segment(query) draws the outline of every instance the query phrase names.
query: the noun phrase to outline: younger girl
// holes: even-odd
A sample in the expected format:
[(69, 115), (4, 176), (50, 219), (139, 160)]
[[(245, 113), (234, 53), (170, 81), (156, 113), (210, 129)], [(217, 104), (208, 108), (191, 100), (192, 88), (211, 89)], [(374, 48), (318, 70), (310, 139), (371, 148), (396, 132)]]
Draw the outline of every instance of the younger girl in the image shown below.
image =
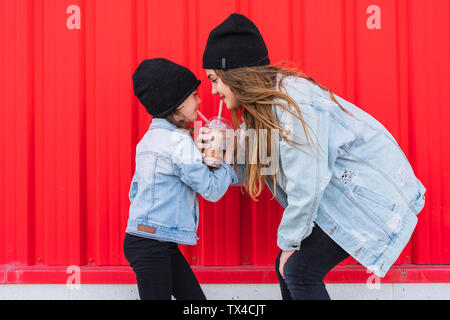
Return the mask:
[(219, 169), (211, 170), (202, 163), (202, 157), (186, 128), (187, 124), (196, 120), (198, 107), (201, 102), (197, 94), (197, 88), (200, 83), (191, 71), (166, 59), (151, 59), (141, 62), (133, 76), (133, 85), (135, 94), (153, 118), (150, 128), (137, 145), (136, 154), (136, 167), (129, 192), (130, 204), (129, 216), (124, 243), (124, 254), (136, 275), (140, 299), (171, 299), (172, 294), (176, 299), (206, 299), (204, 294), (192, 270), (176, 244), (196, 244), (197, 238), (196, 233), (199, 219), (198, 210), (198, 193), (208, 201), (218, 201), (224, 194), (230, 184), (236, 182), (237, 178), (232, 168), (224, 162)]

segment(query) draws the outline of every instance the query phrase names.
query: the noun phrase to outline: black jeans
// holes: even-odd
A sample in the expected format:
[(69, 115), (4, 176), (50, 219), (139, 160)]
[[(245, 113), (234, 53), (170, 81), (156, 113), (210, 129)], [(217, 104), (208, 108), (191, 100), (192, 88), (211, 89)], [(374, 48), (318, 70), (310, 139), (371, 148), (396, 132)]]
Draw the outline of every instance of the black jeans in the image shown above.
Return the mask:
[(275, 266), (283, 300), (330, 300), (330, 298), (324, 284), (323, 280), (327, 273), (335, 266), (350, 255), (338, 245), (324, 232), (316, 224), (310, 235), (301, 242), (300, 250), (294, 252), (287, 261), (284, 266), (284, 280), (279, 272), (279, 266), (281, 250), (276, 260)]
[(137, 236), (126, 234), (124, 241), (124, 253), (136, 276), (137, 283), (139, 294), (141, 300), (170, 300), (172, 295), (175, 299), (183, 300), (207, 300), (191, 268), (180, 251), (177, 244), (172, 242), (164, 242)]

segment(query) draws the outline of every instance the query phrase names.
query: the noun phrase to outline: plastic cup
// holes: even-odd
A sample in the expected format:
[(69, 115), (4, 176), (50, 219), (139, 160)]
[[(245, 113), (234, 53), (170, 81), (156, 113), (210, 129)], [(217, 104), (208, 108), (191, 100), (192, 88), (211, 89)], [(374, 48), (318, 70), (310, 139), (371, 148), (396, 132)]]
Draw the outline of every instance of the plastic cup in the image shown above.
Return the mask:
[(223, 161), (224, 151), (226, 148), (226, 130), (232, 128), (230, 121), (222, 117), (213, 117), (207, 122), (205, 126), (210, 129), (210, 135), (215, 138), (210, 142), (211, 148), (204, 150), (205, 156), (203, 161), (206, 165), (217, 168), (220, 167)]

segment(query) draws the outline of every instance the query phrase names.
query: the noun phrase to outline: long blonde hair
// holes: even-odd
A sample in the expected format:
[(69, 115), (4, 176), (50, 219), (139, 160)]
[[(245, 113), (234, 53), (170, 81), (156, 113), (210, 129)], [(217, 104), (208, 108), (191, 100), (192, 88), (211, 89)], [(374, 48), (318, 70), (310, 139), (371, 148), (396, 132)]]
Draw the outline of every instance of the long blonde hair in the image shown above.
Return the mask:
[[(242, 108), (231, 110), (233, 124), (235, 128), (239, 128), (241, 123), (241, 116), (244, 122), (246, 130), (253, 129), (257, 132), (264, 129), (270, 132), (277, 130), (279, 135), (284, 141), (292, 146), (306, 152), (305, 147), (317, 150), (317, 145), (312, 138), (313, 132), (304, 119), (302, 111), (296, 101), (283, 92), (283, 79), (289, 76), (302, 77), (314, 83), (330, 94), (332, 100), (339, 105), (342, 110), (348, 113), (336, 100), (331, 90), (321, 85), (298, 69), (290, 66), (284, 62), (276, 65), (268, 66), (244, 67), (225, 70), (214, 70), (223, 83), (228, 86), (242, 104)], [(269, 176), (261, 174), (261, 169), (266, 166), (260, 160), (258, 147), (262, 146), (272, 160), (279, 159), (276, 155), (277, 150), (272, 150), (271, 135), (267, 136), (267, 147), (259, 142), (260, 136), (256, 134), (253, 141), (253, 145), (250, 149), (252, 153), (245, 157), (244, 184), (245, 190), (254, 201), (261, 193), (265, 183)], [(295, 117), (301, 122), (306, 141), (300, 141), (291, 133), (280, 125), (272, 109), (273, 105), (281, 108)], [(274, 188), (274, 198), (276, 194), (276, 173), (271, 175)]]

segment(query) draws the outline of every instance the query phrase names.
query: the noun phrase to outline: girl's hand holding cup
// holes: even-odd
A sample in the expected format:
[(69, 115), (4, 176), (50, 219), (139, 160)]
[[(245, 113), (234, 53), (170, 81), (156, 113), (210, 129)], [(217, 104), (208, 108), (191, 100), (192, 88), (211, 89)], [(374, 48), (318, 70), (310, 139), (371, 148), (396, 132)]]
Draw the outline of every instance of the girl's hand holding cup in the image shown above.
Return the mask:
[(201, 127), (197, 136), (194, 142), (196, 146), (200, 151), (201, 152), (203, 157), (205, 157), (205, 155), (204, 150), (208, 150), (211, 146), (210, 142), (214, 139), (214, 136), (210, 135), (210, 129), (206, 127)]
[(205, 127), (200, 128), (199, 134), (195, 140), (195, 143), (198, 149), (201, 150), (203, 158), (203, 162), (207, 165), (211, 167), (219, 168), (224, 160), (224, 152), (226, 148), (227, 139), (226, 138), (226, 130), (232, 128), (230, 121), (222, 117), (221, 117), (223, 102), (221, 99), (219, 107), (219, 115), (208, 120), (198, 109), (197, 112), (206, 123)]

